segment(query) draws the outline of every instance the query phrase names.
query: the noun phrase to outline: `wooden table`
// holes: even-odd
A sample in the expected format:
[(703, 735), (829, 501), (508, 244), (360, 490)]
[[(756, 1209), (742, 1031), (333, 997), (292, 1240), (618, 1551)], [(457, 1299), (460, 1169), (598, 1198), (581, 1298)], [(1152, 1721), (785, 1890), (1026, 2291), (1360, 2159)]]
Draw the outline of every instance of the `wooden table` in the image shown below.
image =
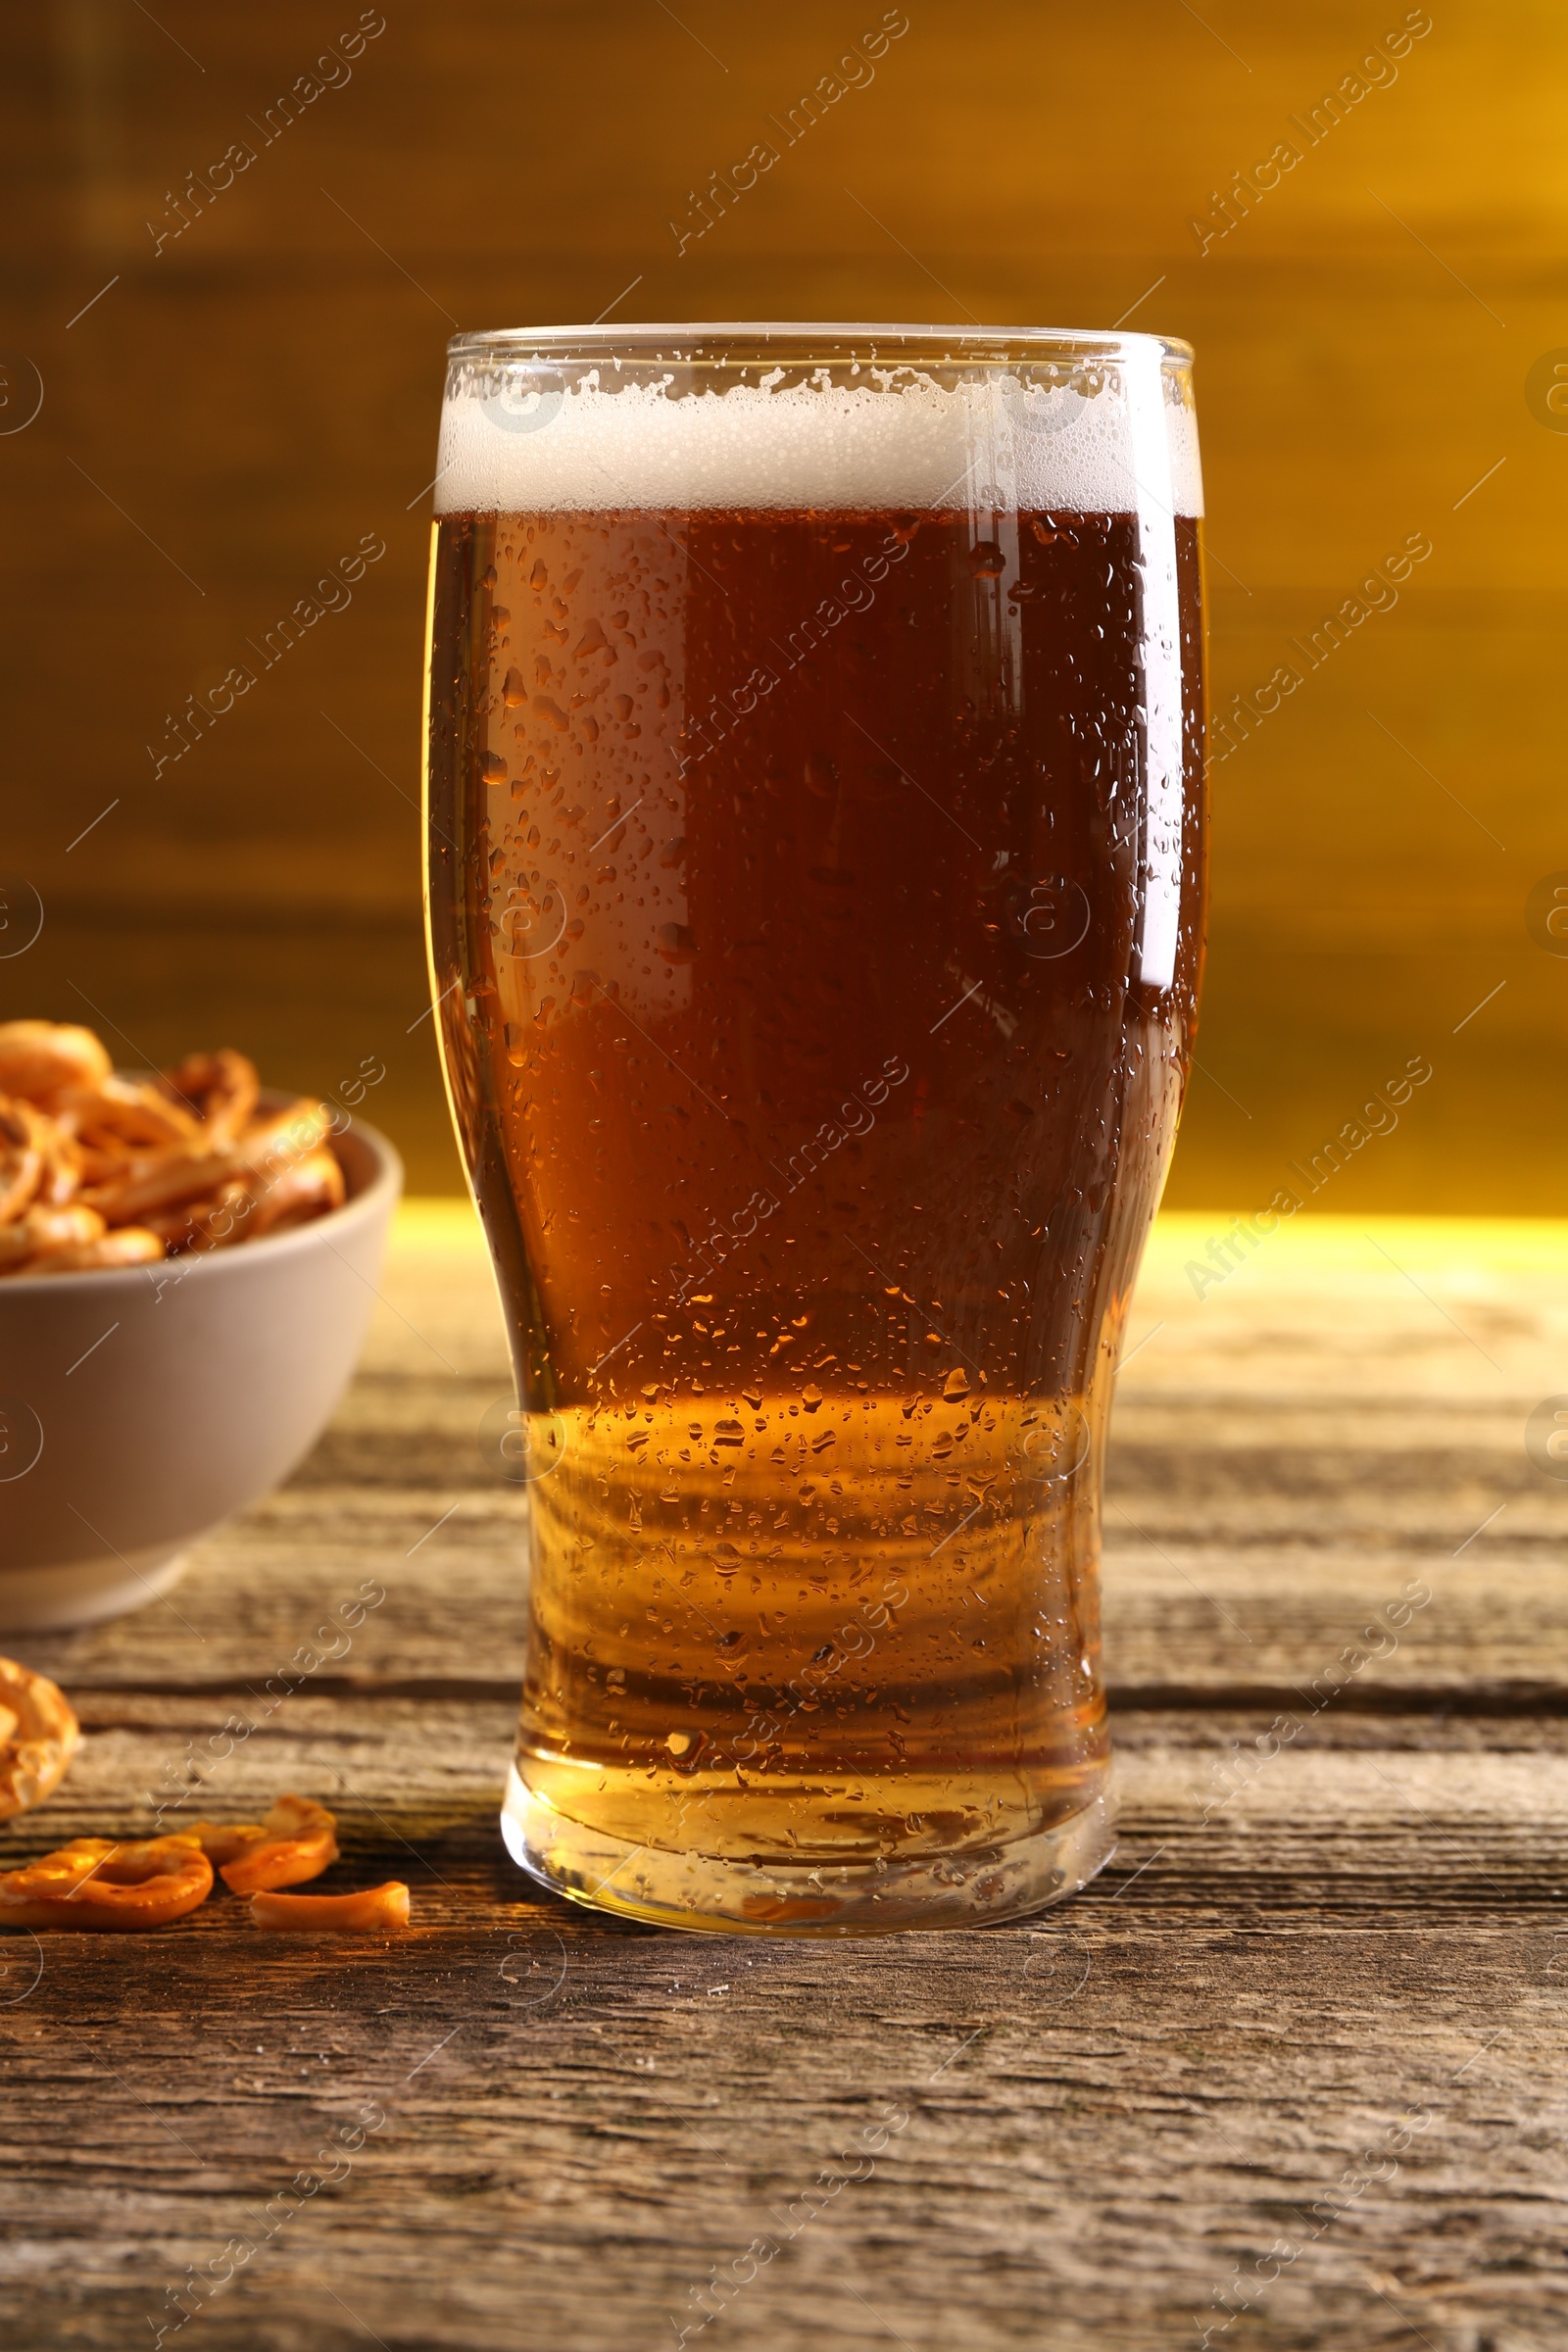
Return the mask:
[[(635, 2352), (697, 2338), (767, 2347), (1028, 2347), (1030, 2352), (1153, 2352), (1193, 2343), (1515, 2352), (1568, 2344), (1564, 1860), (1568, 1838), (1568, 1491), (1527, 1458), (1526, 1418), (1568, 1380), (1568, 1239), (1555, 1227), (1320, 1223), (1284, 1229), (1200, 1298), (1188, 1272), (1224, 1221), (1165, 1220), (1140, 1289), (1117, 1410), (1107, 1510), (1106, 1619), (1123, 1825), (1118, 1855), (1090, 1891), (1029, 1924), (837, 1946), (662, 1935), (534, 1897), (504, 1856), (494, 1825), (519, 1680), (521, 1498), (485, 1473), (474, 1426), (508, 1382), (496, 1312), (466, 1208), (407, 1216), (362, 1374), (327, 1437), (288, 1486), (205, 1548), (171, 1597), (102, 1631), (18, 1645), (73, 1692), (89, 1738), (60, 1796), (5, 1840), (7, 1860), (87, 1831), (146, 1826), (145, 1790), (206, 1780), (193, 1809), (244, 1817), (287, 1785), (331, 1800), (366, 1875), (410, 1880), (416, 1931), (373, 1947), (260, 1936), (218, 1904), (148, 1939), (7, 1938), (2, 1947), (3, 2342), (24, 2348), (195, 2343), (317, 2352), (366, 2345)], [(351, 1636), (315, 1637), (366, 1586), (386, 1592)]]

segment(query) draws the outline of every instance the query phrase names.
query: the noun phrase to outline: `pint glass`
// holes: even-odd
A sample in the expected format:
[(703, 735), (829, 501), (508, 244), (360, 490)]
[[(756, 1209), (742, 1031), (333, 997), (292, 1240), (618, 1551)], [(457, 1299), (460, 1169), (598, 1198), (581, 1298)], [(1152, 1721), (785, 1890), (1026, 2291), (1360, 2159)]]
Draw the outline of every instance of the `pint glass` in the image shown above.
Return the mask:
[(450, 1100), (509, 1321), (519, 1399), (505, 1441), (529, 1488), (527, 1673), (503, 1832), (521, 1867), (575, 1899), (684, 1928), (829, 1936), (1006, 1919), (1082, 1886), (1111, 1850), (1098, 1597), (1099, 1498), (1110, 1392), (1133, 1278), (1161, 1186), (1189, 1064), (1201, 948), (1204, 860), (1200, 486), (1188, 348), (1145, 335), (725, 324), (465, 334), (451, 345), (435, 496), (428, 673), (428, 892), (431, 970)]

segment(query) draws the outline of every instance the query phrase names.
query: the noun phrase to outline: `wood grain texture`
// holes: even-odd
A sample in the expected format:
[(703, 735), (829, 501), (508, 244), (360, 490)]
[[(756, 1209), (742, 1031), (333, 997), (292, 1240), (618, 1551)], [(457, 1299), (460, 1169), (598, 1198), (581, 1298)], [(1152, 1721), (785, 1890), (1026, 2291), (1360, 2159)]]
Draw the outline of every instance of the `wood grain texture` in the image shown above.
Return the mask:
[[(211, 1905), (177, 1937), (49, 1942), (39, 1983), (0, 2011), (6, 2046), (5, 2207), (20, 2254), (0, 2302), (25, 2343), (127, 2344), (169, 2311), (165, 2290), (239, 2235), (258, 2251), (198, 2323), (237, 2346), (453, 2345), (660, 2343), (694, 2317), (691, 2290), (763, 2235), (779, 2249), (719, 2325), (762, 2345), (869, 2345), (882, 2326), (907, 2343), (1165, 2345), (1193, 2339), (1240, 2264), (1262, 2308), (1237, 2339), (1286, 2345), (1413, 2342), (1401, 2311), (1440, 2351), (1560, 2342), (1564, 2014), (1568, 1931), (1560, 1903), (1568, 1769), (1558, 1725), (1535, 1748), (1497, 1757), (1428, 1728), (1397, 1745), (1361, 1721), (1347, 1743), (1278, 1757), (1220, 1820), (1201, 1821), (1205, 1759), (1245, 1724), (1136, 1715), (1120, 1720), (1125, 1846), (1107, 1875), (1069, 1910), (1012, 1929), (822, 1950), (660, 1936), (523, 1897), (493, 1838), (502, 1706), (338, 1698), (294, 1701), (290, 1722), (223, 1788), (243, 1808), (284, 1778), (341, 1793), (348, 1876), (404, 1874), (415, 1887), (416, 1929), (392, 1946), (320, 1948), (255, 1935)], [(189, 1717), (170, 1698), (91, 1713), (90, 1762), (57, 1827), (89, 1821)], [(369, 2102), (387, 2116), (346, 2172), (293, 2215), (269, 2207)], [(18, 1989), (37, 1968), (29, 1938), (7, 1942)], [(905, 2116), (867, 2170), (861, 2133)]]
[[(1559, 1568), (1568, 1528), (1568, 1485), (1542, 1477), (1524, 1450), (1528, 1414), (1568, 1376), (1568, 1254), (1557, 1227), (1326, 1222), (1285, 1229), (1200, 1298), (1191, 1276), (1224, 1220), (1167, 1216), (1157, 1224), (1136, 1298), (1112, 1433), (1105, 1517), (1105, 1646), (1112, 1689), (1129, 1702), (1164, 1692), (1290, 1705), (1414, 1581), (1434, 1596), (1349, 1682), (1339, 1702), (1549, 1706), (1568, 1700), (1568, 1592)], [(514, 1690), (521, 1675), (523, 1496), (488, 1472), (475, 1436), (484, 1409), (511, 1389), (499, 1308), (464, 1204), (412, 1218), (358, 1381), (317, 1450), (289, 1484), (206, 1547), (170, 1599), (109, 1629), (37, 1644), (39, 1665), (74, 1687), (242, 1687), (282, 1669), (330, 1612), (375, 1577), (389, 1596), (311, 1681)]]
[[(154, 1937), (0, 1940), (0, 2326), (28, 2352), (209, 2339), (243, 2352), (475, 2352), (710, 2345), (1148, 2352), (1203, 2340), (1288, 2352), (1558, 2352), (1564, 2341), (1568, 2016), (1568, 1661), (1561, 1487), (1529, 1469), (1521, 1424), (1563, 1361), (1568, 1242), (1513, 1228), (1342, 1227), (1289, 1235), (1200, 1302), (1185, 1272), (1207, 1239), (1200, 1221), (1163, 1221), (1137, 1298), (1110, 1472), (1106, 1584), (1122, 1843), (1104, 1876), (1069, 1907), (1006, 1929), (819, 1947), (662, 1936), (533, 1895), (504, 1856), (494, 1828), (519, 1674), (519, 1498), (485, 1479), (472, 1433), (506, 1377), (495, 1299), (465, 1210), (406, 1217), (363, 1373), (324, 1442), (285, 1490), (208, 1544), (181, 1587), (115, 1627), (26, 1647), (78, 1696), (87, 1740), (58, 1798), (8, 1836), (8, 1856), (91, 1831), (254, 1812), (290, 1785), (340, 1809), (345, 1856), (324, 1885), (408, 1880), (415, 1926), (385, 1945), (260, 1936), (227, 1896)], [(1313, 1682), (1411, 1577), (1432, 1588), (1393, 1649), (1323, 1699)], [(368, 1580), (385, 1589), (344, 1656), (304, 1672), (316, 1627)], [(1388, 1279), (1366, 1233), (1406, 1271)]]

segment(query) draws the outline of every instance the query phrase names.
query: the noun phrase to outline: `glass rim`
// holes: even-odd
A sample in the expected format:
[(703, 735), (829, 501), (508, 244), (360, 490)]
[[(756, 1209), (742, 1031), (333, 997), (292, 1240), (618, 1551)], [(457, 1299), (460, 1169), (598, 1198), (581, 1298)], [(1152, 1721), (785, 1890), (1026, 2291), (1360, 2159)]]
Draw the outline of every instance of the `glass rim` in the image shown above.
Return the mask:
[(744, 320), (564, 324), (461, 332), (448, 341), (449, 361), (550, 359), (574, 351), (685, 364), (720, 361), (730, 355), (712, 347), (735, 344), (760, 355), (780, 349), (829, 359), (908, 356), (953, 360), (1060, 355), (1080, 360), (1158, 352), (1161, 365), (1192, 367), (1195, 347), (1185, 339), (1138, 331), (862, 321), (748, 321)]

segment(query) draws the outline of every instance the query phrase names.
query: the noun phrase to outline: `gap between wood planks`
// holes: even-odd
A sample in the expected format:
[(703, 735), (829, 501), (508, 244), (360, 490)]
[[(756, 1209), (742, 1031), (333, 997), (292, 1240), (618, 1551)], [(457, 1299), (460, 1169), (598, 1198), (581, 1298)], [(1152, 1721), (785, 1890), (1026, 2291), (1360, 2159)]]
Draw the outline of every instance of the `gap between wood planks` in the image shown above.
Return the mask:
[[(1568, 1687), (1560, 1682), (1499, 1681), (1408, 1683), (1380, 1687), (1346, 1686), (1335, 1692), (1334, 1713), (1403, 1717), (1427, 1714), (1503, 1718), (1568, 1715)], [(1240, 1713), (1284, 1711), (1302, 1702), (1301, 1688), (1287, 1681), (1136, 1685), (1111, 1681), (1106, 1685), (1110, 1713)], [(319, 1697), (379, 1697), (463, 1703), (516, 1700), (519, 1677), (470, 1678), (318, 1674), (312, 1676), (307, 1693)], [(241, 1677), (138, 1678), (102, 1682), (72, 1677), (73, 1698), (122, 1699), (254, 1694), (252, 1683)]]

